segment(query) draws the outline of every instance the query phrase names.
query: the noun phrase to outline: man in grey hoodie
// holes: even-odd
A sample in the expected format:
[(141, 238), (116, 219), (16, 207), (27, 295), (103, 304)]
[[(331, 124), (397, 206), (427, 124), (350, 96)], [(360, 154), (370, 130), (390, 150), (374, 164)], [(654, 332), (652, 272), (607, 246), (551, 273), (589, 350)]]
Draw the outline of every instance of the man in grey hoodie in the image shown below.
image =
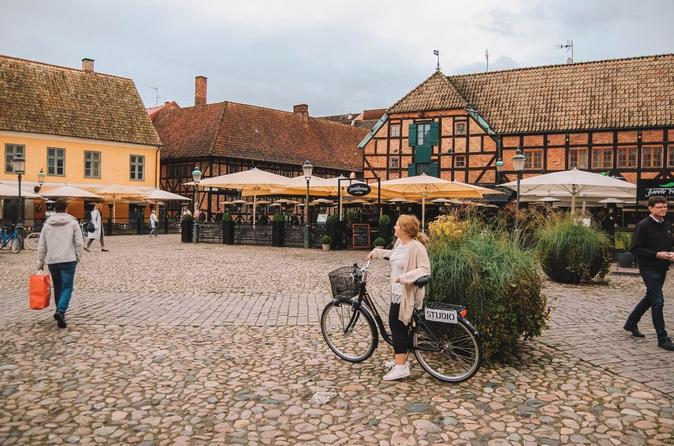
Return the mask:
[(77, 264), (82, 254), (83, 244), (83, 236), (79, 223), (74, 217), (67, 213), (67, 201), (60, 199), (55, 202), (55, 214), (49, 217), (43, 226), (38, 243), (38, 269), (43, 270), (46, 263), (51, 274), (54, 290), (55, 302), (57, 307), (54, 317), (57, 321), (59, 328), (66, 328), (65, 313), (69, 305), (73, 289), (74, 279)]

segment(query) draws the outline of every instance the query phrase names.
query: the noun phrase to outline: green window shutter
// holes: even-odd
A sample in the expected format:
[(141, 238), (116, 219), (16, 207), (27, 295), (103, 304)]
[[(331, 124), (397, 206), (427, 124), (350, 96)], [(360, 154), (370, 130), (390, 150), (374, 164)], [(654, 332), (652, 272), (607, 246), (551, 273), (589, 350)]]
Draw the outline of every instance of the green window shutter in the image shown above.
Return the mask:
[(437, 162), (431, 162), (427, 170), (427, 174), (430, 176), (439, 177), (439, 167)]
[(417, 128), (415, 124), (410, 124), (409, 126), (408, 139), (408, 143), (410, 147), (415, 147), (417, 142)]
[(414, 153), (414, 161), (417, 163), (427, 163), (431, 161), (432, 150), (432, 146), (428, 145), (420, 146), (415, 148)]
[(408, 166), (408, 176), (415, 176), (416, 174), (415, 164), (414, 163), (410, 163)]
[(430, 124), (430, 128), (429, 143), (431, 146), (437, 146), (439, 143), (439, 123), (437, 122), (433, 122)]

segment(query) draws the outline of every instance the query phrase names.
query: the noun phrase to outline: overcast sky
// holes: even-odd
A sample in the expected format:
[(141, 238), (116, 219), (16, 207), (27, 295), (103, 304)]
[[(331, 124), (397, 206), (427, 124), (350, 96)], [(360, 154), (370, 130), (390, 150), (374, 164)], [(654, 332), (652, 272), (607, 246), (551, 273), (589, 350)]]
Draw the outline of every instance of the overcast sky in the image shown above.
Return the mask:
[(146, 106), (155, 105), (155, 87), (159, 88), (160, 101), (175, 100), (182, 106), (193, 106), (194, 75), (208, 76), (208, 103), (228, 100), (287, 110), (297, 103), (308, 103), (311, 116), (345, 113), (390, 106), (434, 71), (436, 60), (432, 50), (439, 49), (444, 74), (485, 71), (485, 49), (489, 51), (489, 70), (563, 63), (571, 53), (553, 46), (573, 39), (576, 62), (667, 53), (674, 53), (674, 0), (587, 0), (413, 1), (322, 0), (304, 1), (258, 0), (220, 1), (130, 0), (0, 0), (0, 54), (78, 68), (82, 57), (94, 58), (96, 71), (133, 78)]

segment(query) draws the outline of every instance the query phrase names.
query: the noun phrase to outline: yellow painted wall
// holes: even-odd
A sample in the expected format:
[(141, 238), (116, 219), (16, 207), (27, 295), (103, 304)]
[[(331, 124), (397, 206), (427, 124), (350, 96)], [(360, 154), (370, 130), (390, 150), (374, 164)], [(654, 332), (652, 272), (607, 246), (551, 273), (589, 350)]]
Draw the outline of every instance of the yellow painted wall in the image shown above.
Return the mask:
[[(25, 134), (13, 132), (0, 132), (0, 153), (2, 157), (0, 168), (0, 181), (5, 180), (16, 181), (17, 177), (14, 173), (5, 173), (5, 144), (21, 144), (25, 146), (26, 172), (22, 179), (26, 181), (37, 182), (40, 169), (44, 169), (45, 177), (45, 185), (54, 182), (58, 183), (101, 185), (117, 184), (144, 187), (158, 187), (157, 181), (159, 164), (159, 153), (156, 147), (127, 144), (43, 135)], [(65, 176), (54, 176), (48, 175), (47, 162), (47, 147), (65, 149)], [(100, 169), (100, 179), (84, 178), (84, 151), (96, 151), (101, 152)], [(130, 155), (145, 155), (144, 180), (140, 181), (130, 179)]]

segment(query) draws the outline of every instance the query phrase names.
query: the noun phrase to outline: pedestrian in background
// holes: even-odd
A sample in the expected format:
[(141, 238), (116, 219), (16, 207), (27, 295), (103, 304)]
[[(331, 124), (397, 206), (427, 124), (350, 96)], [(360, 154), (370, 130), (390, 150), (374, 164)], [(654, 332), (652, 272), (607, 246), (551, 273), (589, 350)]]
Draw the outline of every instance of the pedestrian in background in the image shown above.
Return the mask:
[(668, 202), (664, 197), (654, 196), (649, 198), (648, 205), (650, 215), (637, 224), (632, 242), (631, 251), (637, 258), (641, 276), (646, 288), (646, 295), (636, 306), (625, 323), (624, 329), (630, 332), (636, 337), (645, 337), (638, 329), (637, 325), (644, 313), (650, 308), (653, 322), (658, 338), (658, 346), (666, 350), (674, 351), (674, 345), (666, 332), (663, 312), (664, 302), (663, 287), (670, 263), (674, 262), (674, 242), (671, 225), (665, 220), (668, 210)]
[(94, 207), (90, 213), (90, 221), (93, 225), (95, 231), (91, 232), (87, 231), (87, 243), (83, 250), (90, 251), (90, 247), (93, 242), (98, 239), (101, 246), (101, 251), (106, 252), (109, 250), (104, 247), (104, 232), (102, 222), (101, 205), (97, 203)]
[(52, 278), (56, 308), (54, 316), (59, 328), (67, 328), (65, 314), (68, 308), (72, 296), (75, 273), (78, 261), (81, 257), (83, 245), (83, 238), (81, 229), (77, 220), (67, 212), (67, 201), (61, 199), (55, 202), (55, 214), (47, 219), (41, 231), (38, 244), (38, 270), (43, 271), (45, 263), (48, 267)]
[(150, 233), (150, 237), (154, 236), (157, 237), (157, 230), (158, 220), (154, 209), (152, 209), (150, 216), (150, 229), (151, 227)]

